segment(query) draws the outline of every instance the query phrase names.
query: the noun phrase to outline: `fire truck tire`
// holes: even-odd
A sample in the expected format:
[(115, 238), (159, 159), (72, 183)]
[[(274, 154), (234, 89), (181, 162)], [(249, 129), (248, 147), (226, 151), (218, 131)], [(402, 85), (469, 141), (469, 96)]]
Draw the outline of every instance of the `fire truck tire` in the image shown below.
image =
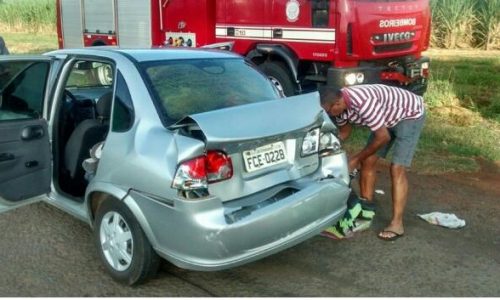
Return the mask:
[(96, 40), (98, 41), (93, 42), (91, 46), (93, 47), (96, 46), (106, 46), (106, 43), (105, 42), (101, 40)]
[(278, 89), (279, 90), (284, 93), (285, 96), (292, 96), (296, 94), (296, 87), (293, 80), (291, 75), (287, 67), (283, 63), (274, 61), (276, 62), (265, 62), (259, 66), (262, 72), (268, 76), (271, 81), (275, 84)]

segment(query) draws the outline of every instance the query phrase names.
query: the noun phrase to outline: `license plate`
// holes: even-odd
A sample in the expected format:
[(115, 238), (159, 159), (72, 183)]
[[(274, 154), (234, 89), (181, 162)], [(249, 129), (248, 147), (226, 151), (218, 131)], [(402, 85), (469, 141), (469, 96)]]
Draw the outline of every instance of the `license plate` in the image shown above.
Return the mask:
[(270, 144), (266, 145), (250, 150), (244, 151), (243, 156), (245, 167), (247, 172), (253, 172), (259, 170), (278, 164), (287, 160), (287, 154), (286, 156), (285, 146), (283, 142), (277, 142)]

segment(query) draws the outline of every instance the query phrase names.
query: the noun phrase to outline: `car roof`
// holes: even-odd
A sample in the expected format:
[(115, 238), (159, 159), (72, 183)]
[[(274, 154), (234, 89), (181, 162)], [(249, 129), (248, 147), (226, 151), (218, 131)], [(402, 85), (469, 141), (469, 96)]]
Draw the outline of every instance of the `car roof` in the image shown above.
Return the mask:
[(60, 54), (67, 55), (75, 54), (82, 55), (98, 55), (112, 56), (113, 54), (121, 54), (130, 57), (139, 62), (155, 61), (162, 60), (202, 59), (223, 58), (241, 58), (241, 56), (231, 52), (211, 49), (189, 48), (163, 48), (141, 49), (127, 49), (116, 47), (109, 47), (105, 46), (103, 47), (94, 47), (74, 49), (63, 49), (45, 53), (48, 55), (56, 55)]

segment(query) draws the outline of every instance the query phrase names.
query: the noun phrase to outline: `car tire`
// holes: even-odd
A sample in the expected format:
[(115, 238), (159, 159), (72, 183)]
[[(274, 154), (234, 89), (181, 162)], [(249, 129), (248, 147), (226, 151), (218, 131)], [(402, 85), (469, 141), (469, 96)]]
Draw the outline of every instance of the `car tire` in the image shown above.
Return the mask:
[(160, 263), (160, 258), (152, 247), (141, 227), (128, 207), (123, 203), (115, 199), (108, 199), (99, 206), (96, 216), (94, 230), (94, 236), (100, 258), (113, 279), (124, 284), (133, 285), (141, 283), (156, 274)]
[(281, 92), (286, 96), (292, 96), (296, 94), (296, 85), (292, 79), (292, 77), (287, 68), (282, 62), (275, 62), (277, 61), (271, 62), (267, 61), (262, 64), (259, 67), (262, 71), (272, 82), (277, 88)]

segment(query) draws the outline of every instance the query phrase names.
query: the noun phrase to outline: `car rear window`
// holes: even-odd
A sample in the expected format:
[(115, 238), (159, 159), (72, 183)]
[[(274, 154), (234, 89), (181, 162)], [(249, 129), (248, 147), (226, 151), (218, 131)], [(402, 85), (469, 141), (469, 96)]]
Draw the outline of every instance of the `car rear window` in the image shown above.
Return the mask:
[(188, 115), (250, 103), (276, 99), (280, 97), (269, 80), (262, 74), (242, 59), (233, 58), (229, 59), (197, 59), (148, 62), (142, 63), (142, 67), (150, 84), (154, 100), (158, 103), (164, 118), (169, 125), (178, 121)]

